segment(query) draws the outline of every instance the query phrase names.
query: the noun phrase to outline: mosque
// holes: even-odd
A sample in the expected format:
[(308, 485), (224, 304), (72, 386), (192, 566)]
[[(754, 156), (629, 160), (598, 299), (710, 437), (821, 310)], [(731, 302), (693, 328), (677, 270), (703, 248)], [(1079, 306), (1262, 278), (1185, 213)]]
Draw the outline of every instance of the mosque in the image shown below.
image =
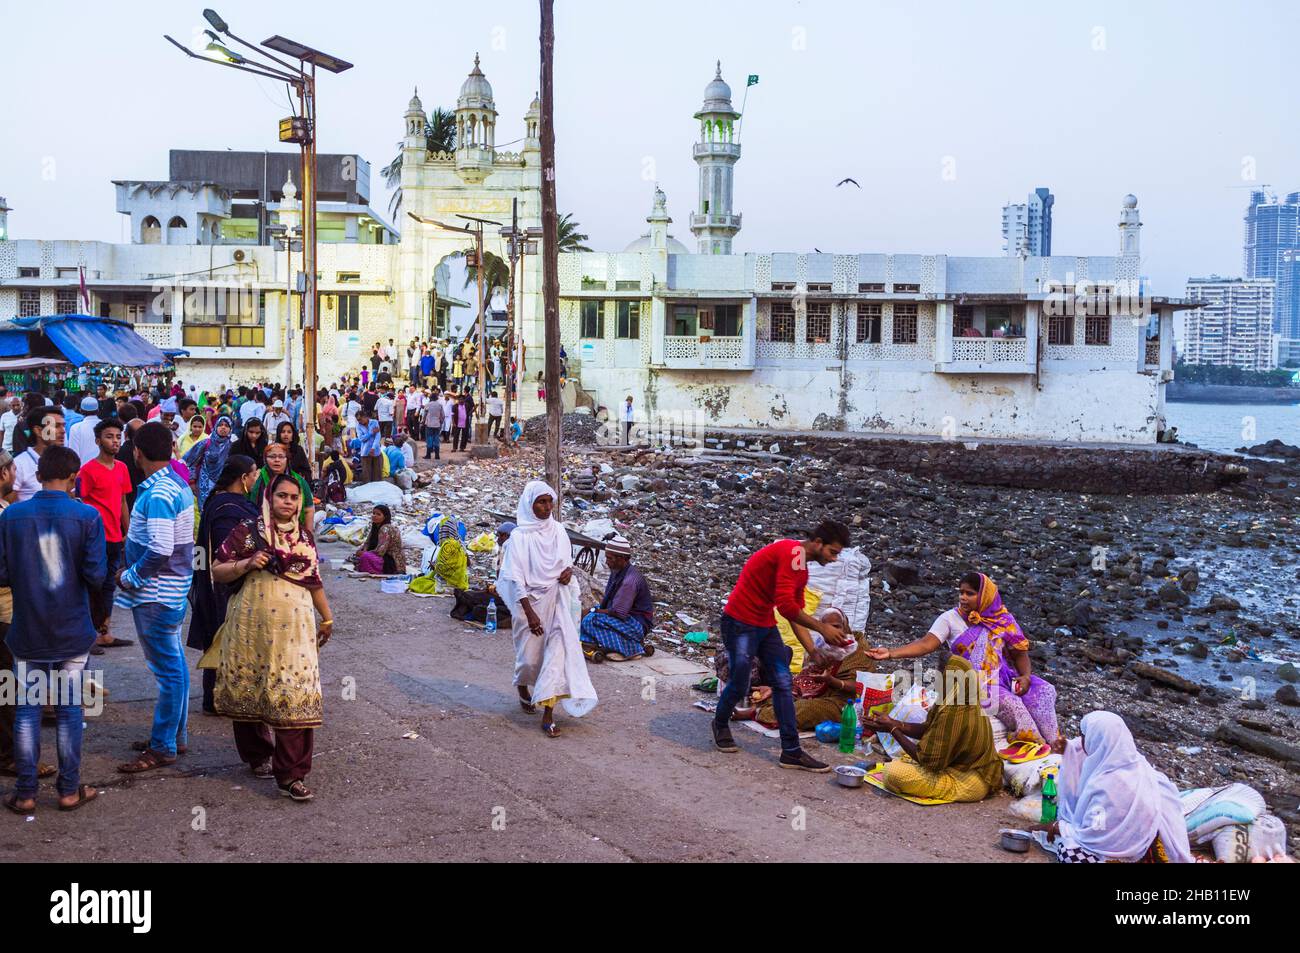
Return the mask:
[[(565, 253), (559, 258), (561, 338), (568, 355), (567, 402), (613, 414), (631, 396), (639, 418), (670, 418), (699, 425), (795, 430), (836, 430), (963, 439), (1002, 438), (1151, 443), (1164, 428), (1164, 387), (1172, 377), (1172, 318), (1187, 303), (1151, 295), (1139, 273), (1141, 220), (1135, 196), (1120, 202), (1114, 256), (954, 257), (939, 252), (835, 254), (734, 250), (743, 221), (732, 200), (742, 153), (737, 112), (719, 62), (696, 111), (698, 194), (684, 222), (695, 248), (672, 236), (667, 195), (655, 187), (642, 234), (620, 251)], [(404, 114), (401, 175), (403, 210), (400, 235), (368, 206), (368, 189), (337, 206), (339, 241), (321, 245), (321, 378), (328, 380), (356, 370), (374, 342), (431, 337), (448, 302), (447, 264), (470, 244), (467, 236), (435, 224), (464, 226), (467, 217), (540, 226), (540, 104), (535, 98), (524, 116), (519, 151), (498, 151), (494, 92), (476, 57), (456, 99), (454, 151), (429, 151), (423, 102), (414, 94)], [(203, 230), (177, 231), (177, 243), (132, 243), (0, 241), (0, 315), (53, 312), (76, 268), (85, 267), (94, 306), (115, 315), (125, 292), (150, 289), (152, 307), (131, 317), (156, 344), (186, 348), (179, 373), (200, 385), (282, 377), (302, 368), (300, 340), (294, 332), (290, 256), (248, 231), (236, 231), (222, 182), (140, 183), (118, 209), (142, 214), (132, 201), (203, 203)], [(180, 276), (192, 285), (196, 271), (207, 281), (237, 281), (257, 292), (254, 310), (236, 317), (261, 333), (199, 337), (190, 329), (202, 320), (179, 306)], [(541, 412), (532, 381), (540, 369), (543, 337), (540, 257), (524, 256), (515, 313), (527, 349), (520, 415)], [(291, 180), (262, 198), (266, 214), (292, 226), (298, 208)], [(504, 258), (504, 242), (490, 225), (485, 247)], [(152, 219), (169, 222), (169, 207), (150, 208)]]

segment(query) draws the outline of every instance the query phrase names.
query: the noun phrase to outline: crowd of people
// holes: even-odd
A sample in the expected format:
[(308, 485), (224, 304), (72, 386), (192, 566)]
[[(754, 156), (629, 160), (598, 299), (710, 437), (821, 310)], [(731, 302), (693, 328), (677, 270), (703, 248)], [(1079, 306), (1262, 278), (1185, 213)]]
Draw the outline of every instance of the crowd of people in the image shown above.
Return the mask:
[[(55, 775), (59, 810), (77, 810), (97, 795), (79, 776), (88, 657), (139, 641), (158, 691), (150, 728), (116, 770), (132, 776), (172, 765), (188, 751), (190, 677), (185, 647), (201, 651), (202, 711), (231, 719), (235, 750), (254, 776), (271, 780), (294, 802), (315, 798), (306, 781), (323, 713), (318, 652), (334, 631), (313, 532), (317, 504), (354, 479), (376, 480), (413, 468), (416, 439), (436, 458), (445, 439), (457, 453), (474, 412), (464, 366), (450, 368), (460, 394), (441, 384), (448, 369), (421, 344), (406, 387), (364, 380), (320, 390), (311, 447), (301, 446), (302, 389), (247, 386), (215, 394), (187, 392), (180, 381), (134, 393), (35, 391), (16, 397), (0, 392), (0, 533), (0, 671), (18, 685), (17, 704), (0, 706), (0, 770), (17, 778), (4, 807), (27, 816), (37, 809), (38, 779)], [(1002, 789), (1004, 752), (995, 748), (995, 723), (1009, 742), (1061, 755), (1058, 819), (1040, 827), (1056, 840), (1058, 858), (1072, 862), (1192, 860), (1178, 791), (1140, 755), (1121, 717), (1099, 710), (1082, 719), (1079, 739), (1067, 740), (1058, 728), (1055, 687), (1032, 671), (1028, 640), (989, 575), (970, 571), (956, 581), (956, 604), (940, 613), (924, 635), (898, 647), (872, 646), (841, 611), (809, 587), (809, 566), (833, 564), (851, 541), (847, 525), (828, 518), (803, 539), (781, 539), (755, 550), (744, 563), (719, 619), (718, 700), (710, 728), (716, 750), (738, 752), (731, 724), (751, 719), (779, 731), (779, 767), (821, 773), (831, 768), (802, 747), (799, 734), (832, 719), (858, 697), (857, 673), (944, 650), (943, 681), (923, 720), (897, 720), (888, 713), (863, 712), (863, 728), (894, 740), (903, 755), (882, 766), (885, 790), (911, 798), (977, 802)], [(429, 583), (454, 589), (457, 618), (497, 618), (512, 634), (518, 702), (550, 738), (560, 737), (557, 706), (578, 718), (599, 701), (585, 662), (594, 650), (621, 660), (648, 654), (656, 604), (648, 579), (634, 564), (630, 541), (615, 534), (601, 542), (609, 575), (599, 603), (582, 614), (569, 533), (556, 516), (556, 492), (546, 482), (531, 480), (518, 500), (514, 519), (498, 526), (494, 579), (471, 592), (463, 524), (446, 515), (431, 533), (438, 548)], [(390, 576), (407, 572), (402, 540), (388, 506), (376, 505), (365, 540), (351, 558), (361, 570)], [(58, 767), (40, 761), (42, 716), (56, 723)], [(135, 640), (111, 631), (112, 607), (130, 610)], [(1093, 824), (1098, 809), (1118, 823)]]

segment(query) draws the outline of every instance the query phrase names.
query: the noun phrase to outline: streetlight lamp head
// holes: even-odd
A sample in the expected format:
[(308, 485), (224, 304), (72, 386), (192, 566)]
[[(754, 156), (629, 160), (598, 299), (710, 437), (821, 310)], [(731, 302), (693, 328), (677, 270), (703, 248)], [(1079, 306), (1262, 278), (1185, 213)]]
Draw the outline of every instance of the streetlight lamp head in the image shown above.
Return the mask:
[(208, 8), (203, 11), (204, 18), (218, 31), (222, 33), (229, 33), (228, 25), (215, 10)]

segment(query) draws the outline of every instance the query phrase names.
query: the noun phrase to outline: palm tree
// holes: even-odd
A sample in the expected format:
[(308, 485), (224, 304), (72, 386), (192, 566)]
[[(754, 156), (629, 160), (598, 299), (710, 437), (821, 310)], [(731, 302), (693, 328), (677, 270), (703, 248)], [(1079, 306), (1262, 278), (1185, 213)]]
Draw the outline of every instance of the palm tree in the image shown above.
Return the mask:
[[(456, 128), (454, 112), (436, 106), (430, 113), (425, 127), (426, 149), (430, 152), (453, 152), (455, 148)], [(389, 205), (390, 217), (397, 221), (402, 205), (401, 175), (402, 167), (402, 150), (404, 143), (399, 142), (397, 156), (379, 171), (385, 180), (387, 187), (394, 190)]]
[(593, 250), (584, 244), (588, 239), (588, 235), (579, 232), (579, 223), (573, 220), (570, 213), (566, 213), (559, 217), (557, 224), (557, 246), (559, 252), (589, 252)]

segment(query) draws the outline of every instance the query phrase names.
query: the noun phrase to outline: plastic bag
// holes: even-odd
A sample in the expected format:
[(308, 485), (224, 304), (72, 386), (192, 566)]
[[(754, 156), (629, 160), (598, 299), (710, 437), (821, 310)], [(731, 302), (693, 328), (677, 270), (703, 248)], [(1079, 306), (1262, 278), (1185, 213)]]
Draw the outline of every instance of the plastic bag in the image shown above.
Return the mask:
[(864, 632), (870, 613), (869, 575), (871, 568), (871, 561), (858, 547), (851, 547), (843, 550), (835, 562), (825, 565), (814, 563), (807, 565), (809, 576), (807, 587), (822, 593), (821, 603), (842, 610), (848, 620), (851, 631), (858, 633)]
[[(924, 723), (933, 700), (921, 685), (913, 684), (894, 704), (889, 713), (893, 719), (906, 723)], [(877, 737), (881, 745), (889, 756), (894, 759), (901, 758), (905, 753), (900, 745), (888, 732), (878, 732)]]
[(401, 506), (403, 494), (401, 490), (394, 484), (384, 481), (375, 481), (355, 487), (348, 488), (347, 495), (349, 501), (355, 503), (385, 504), (391, 507)]
[(410, 585), (412, 579), (408, 576), (397, 576), (392, 578), (381, 580), (380, 590), (384, 593), (389, 594), (401, 594), (406, 592)]
[(477, 553), (494, 553), (496, 549), (496, 545), (495, 536), (491, 533), (484, 531), (475, 537), (469, 542), (467, 547), (469, 551)]

